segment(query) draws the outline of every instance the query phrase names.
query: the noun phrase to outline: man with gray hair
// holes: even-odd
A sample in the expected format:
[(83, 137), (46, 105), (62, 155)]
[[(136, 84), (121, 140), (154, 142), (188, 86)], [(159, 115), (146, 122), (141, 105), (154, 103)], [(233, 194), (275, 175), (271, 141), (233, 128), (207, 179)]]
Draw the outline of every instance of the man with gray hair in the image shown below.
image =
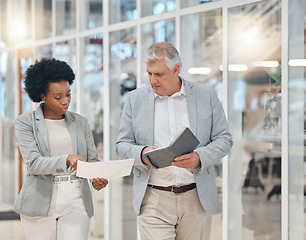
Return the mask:
[[(182, 240), (191, 239), (204, 239), (206, 222), (208, 216), (207, 212), (216, 208), (219, 201), (215, 178), (214, 165), (230, 151), (232, 144), (232, 139), (228, 129), (227, 121), (221, 104), (212, 86), (186, 81), (179, 74), (182, 66), (179, 53), (172, 43), (167, 42), (155, 43), (148, 48), (145, 59), (150, 85), (134, 90), (128, 94), (122, 114), (116, 145), (118, 155), (124, 158), (135, 158), (134, 169), (133, 201), (142, 240), (178, 239)], [(201, 143), (193, 152), (175, 158), (171, 166), (160, 168), (153, 167), (142, 154), (156, 148), (168, 146), (171, 141), (183, 127), (189, 127)]]

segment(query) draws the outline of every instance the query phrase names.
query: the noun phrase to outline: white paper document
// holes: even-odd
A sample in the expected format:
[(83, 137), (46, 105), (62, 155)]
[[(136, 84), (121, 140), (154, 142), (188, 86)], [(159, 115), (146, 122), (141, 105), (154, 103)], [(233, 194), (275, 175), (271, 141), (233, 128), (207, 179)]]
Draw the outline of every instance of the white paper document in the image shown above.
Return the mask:
[(134, 159), (126, 159), (124, 160), (117, 160), (105, 161), (90, 163), (88, 162), (78, 161), (77, 166), (77, 171), (76, 176), (90, 179), (97, 178), (103, 178), (108, 179), (117, 178), (125, 176), (130, 175), (134, 161)]

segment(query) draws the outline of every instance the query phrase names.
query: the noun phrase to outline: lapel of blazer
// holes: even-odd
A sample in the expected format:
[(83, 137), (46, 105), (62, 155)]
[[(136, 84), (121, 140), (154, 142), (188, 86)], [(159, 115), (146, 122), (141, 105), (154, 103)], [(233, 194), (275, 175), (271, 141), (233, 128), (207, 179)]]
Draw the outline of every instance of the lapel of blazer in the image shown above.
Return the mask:
[(182, 79), (185, 89), (187, 105), (187, 109), (188, 113), (190, 127), (191, 131), (196, 135), (197, 125), (197, 120), (196, 122), (197, 116), (197, 107), (196, 94), (194, 86), (191, 82), (186, 81)]
[(78, 150), (77, 146), (78, 132), (77, 122), (75, 120), (75, 116), (70, 112), (66, 112), (65, 115), (66, 122), (67, 124), (68, 130), (71, 136), (73, 148), (73, 152), (76, 154), (78, 154), (77, 150)]
[(148, 144), (149, 146), (153, 146), (154, 142), (154, 117), (155, 99), (154, 92), (152, 88), (150, 86), (148, 89), (148, 97), (144, 98), (146, 99), (146, 102), (143, 103), (145, 107), (145, 111), (146, 111), (144, 116), (146, 116), (146, 121), (144, 121), (145, 125), (144, 126), (147, 130)]
[[(45, 122), (42, 107), (43, 109), (44, 103), (41, 103), (34, 112), (34, 120), (33, 120), (37, 127), (38, 131), (36, 134), (37, 139), (38, 138), (41, 148), (42, 146), (42, 151), (46, 151), (44, 153), (45, 156), (49, 156), (50, 150), (49, 152), (49, 147), (48, 134)], [(32, 130), (35, 131), (35, 128)], [(41, 140), (42, 138), (42, 142)]]

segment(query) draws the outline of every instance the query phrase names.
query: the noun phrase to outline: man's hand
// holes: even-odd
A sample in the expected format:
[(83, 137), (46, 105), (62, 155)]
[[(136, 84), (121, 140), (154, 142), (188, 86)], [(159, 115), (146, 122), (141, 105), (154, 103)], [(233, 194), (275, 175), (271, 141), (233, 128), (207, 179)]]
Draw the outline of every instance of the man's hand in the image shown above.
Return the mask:
[(141, 157), (141, 158), (143, 162), (144, 163), (150, 166), (151, 166), (151, 164), (143, 155), (144, 153), (150, 151), (154, 149), (156, 149), (159, 147), (155, 145), (155, 146), (146, 147), (142, 150)]
[(66, 161), (66, 165), (71, 165), (76, 171), (77, 167), (77, 161), (82, 161), (86, 162), (86, 160), (79, 155), (75, 154), (69, 154)]
[(200, 164), (200, 159), (199, 155), (195, 152), (191, 152), (193, 153), (183, 155), (178, 157), (174, 159), (176, 161), (172, 162), (172, 165), (177, 167), (189, 169), (192, 169), (199, 166)]

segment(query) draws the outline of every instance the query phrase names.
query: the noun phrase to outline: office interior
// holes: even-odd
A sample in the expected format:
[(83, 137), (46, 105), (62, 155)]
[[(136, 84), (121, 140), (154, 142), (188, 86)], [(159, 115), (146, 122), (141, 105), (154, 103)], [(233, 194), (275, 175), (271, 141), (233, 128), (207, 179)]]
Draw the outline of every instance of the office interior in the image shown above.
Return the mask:
[[(119, 159), (115, 151), (115, 140), (126, 93), (149, 83), (143, 58), (144, 51), (154, 42), (172, 41), (180, 52), (183, 64), (181, 75), (184, 79), (214, 86), (226, 114), (234, 143), (231, 153), (215, 166), (220, 203), (217, 209), (209, 213), (208, 234), (212, 240), (242, 240), (306, 239), (305, 222), (305, 186), (306, 182), (305, 151), (305, 79), (306, 53), (305, 48), (306, 0), (66, 0), (0, 0), (0, 210), (11, 210), (26, 173), (26, 167), (19, 153), (14, 131), (14, 119), (20, 114), (35, 109), (37, 105), (30, 101), (25, 92), (23, 82), (26, 69), (37, 59), (53, 57), (67, 62), (74, 70), (77, 78), (72, 86), (72, 99), (70, 110), (86, 116), (89, 121), (101, 162)], [(101, 239), (130, 240), (139, 239), (135, 214), (132, 207), (132, 192), (133, 176), (129, 176), (111, 180), (107, 188), (99, 192), (93, 191), (95, 214), (91, 220), (90, 235), (88, 239)], [(0, 235), (7, 230), (17, 232), (6, 239), (25, 239), (20, 221), (0, 221)]]

